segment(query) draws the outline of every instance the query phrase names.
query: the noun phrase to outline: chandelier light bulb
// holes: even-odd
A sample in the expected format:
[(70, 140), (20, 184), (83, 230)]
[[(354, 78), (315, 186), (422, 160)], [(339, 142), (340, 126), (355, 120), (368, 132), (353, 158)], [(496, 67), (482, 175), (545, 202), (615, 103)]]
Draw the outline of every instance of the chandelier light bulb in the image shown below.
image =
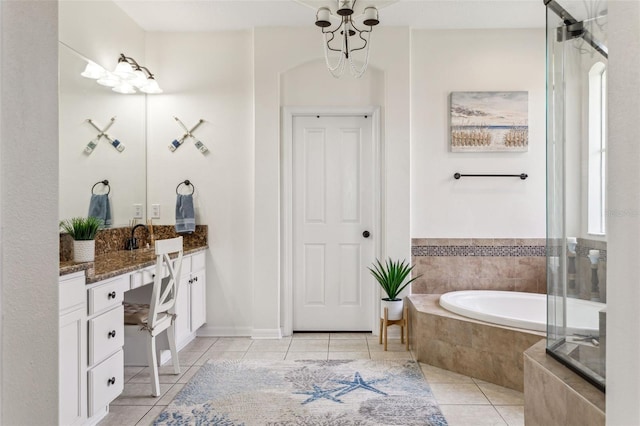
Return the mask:
[(323, 7), (317, 10), (319, 11), (317, 12), (315, 25), (319, 27), (324, 28), (329, 27), (331, 24), (330, 19), (331, 13), (329, 9), (325, 7)]
[(93, 62), (89, 61), (81, 75), (86, 78), (99, 79), (105, 76), (106, 70), (99, 65)]
[(136, 91), (134, 87), (130, 84), (126, 82), (122, 81), (121, 80), (120, 84), (112, 88), (113, 91), (118, 93), (125, 94), (131, 94), (136, 93)]
[(140, 68), (133, 72), (135, 77), (129, 82), (133, 85), (138, 88), (141, 88), (148, 84), (147, 77), (147, 75)]
[(353, 8), (353, 3), (355, 3), (351, 0), (338, 0), (338, 9), (336, 13), (341, 16), (349, 16), (353, 14), (354, 13)]
[(120, 77), (121, 78), (126, 79), (130, 79), (135, 77), (134, 71), (131, 65), (126, 61), (120, 61), (117, 65), (113, 73)]
[(367, 7), (364, 11), (364, 19), (363, 24), (369, 26), (375, 26), (379, 24), (378, 16), (378, 12), (376, 8), (374, 7)]
[(155, 94), (162, 93), (163, 91), (159, 86), (155, 79), (151, 77), (147, 80), (147, 84), (141, 87), (140, 90), (141, 91), (145, 93), (151, 94)]
[(109, 87), (113, 87), (117, 86), (120, 82), (120, 78), (119, 78), (113, 74), (105, 71), (105, 75), (101, 78), (97, 80), (97, 83), (101, 85)]

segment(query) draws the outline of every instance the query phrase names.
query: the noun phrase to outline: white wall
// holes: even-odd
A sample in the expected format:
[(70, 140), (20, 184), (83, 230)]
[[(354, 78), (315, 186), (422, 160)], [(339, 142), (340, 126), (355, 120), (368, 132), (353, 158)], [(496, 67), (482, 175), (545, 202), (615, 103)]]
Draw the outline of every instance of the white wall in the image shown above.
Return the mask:
[(608, 198), (607, 224), (608, 242), (608, 282), (614, 284), (607, 287), (607, 352), (606, 356), (607, 384), (606, 402), (607, 408), (607, 425), (640, 425), (640, 321), (638, 314), (640, 304), (640, 287), (638, 281), (640, 274), (640, 247), (638, 240), (640, 229), (640, 147), (636, 136), (640, 133), (640, 42), (640, 4), (636, 1), (610, 1), (609, 6), (609, 37), (608, 44), (610, 55), (608, 70), (609, 117), (608, 176), (607, 194)]
[(1, 24), (0, 99), (0, 222), (2, 251), (0, 255), (0, 277), (2, 325), (1, 334), (1, 408), (0, 423), (6, 425), (56, 425), (58, 418), (58, 246), (59, 242), (57, 215), (58, 194), (57, 53), (57, 1), (3, 1), (0, 5)]
[[(541, 238), (545, 235), (545, 34), (543, 29), (526, 30), (412, 30), (411, 67), (411, 236), (415, 238)], [(523, 91), (529, 92), (529, 151), (524, 153), (453, 153), (448, 150), (449, 94), (453, 91)], [(529, 178), (524, 181), (517, 178), (452, 178), (455, 172), (465, 173), (528, 174)]]
[[(148, 96), (148, 203), (161, 205), (161, 218), (156, 223), (175, 224), (176, 185), (188, 178), (196, 188), (194, 196), (197, 223), (209, 225), (209, 250), (207, 254), (207, 323), (200, 333), (216, 335), (250, 335), (252, 326), (251, 300), (253, 288), (253, 158), (252, 37), (249, 31), (212, 33), (147, 33), (147, 61), (156, 74), (165, 92), (158, 96)], [(167, 148), (173, 139), (182, 136), (183, 131), (174, 120), (175, 115), (190, 128), (200, 119), (206, 120), (194, 133), (209, 149), (208, 155), (201, 154), (189, 139), (173, 153)]]
[(112, 1), (60, 1), (59, 6), (59, 40), (73, 48), (81, 54), (101, 65), (109, 69), (115, 68), (117, 60), (121, 53), (134, 58), (144, 64), (145, 42), (145, 32)]

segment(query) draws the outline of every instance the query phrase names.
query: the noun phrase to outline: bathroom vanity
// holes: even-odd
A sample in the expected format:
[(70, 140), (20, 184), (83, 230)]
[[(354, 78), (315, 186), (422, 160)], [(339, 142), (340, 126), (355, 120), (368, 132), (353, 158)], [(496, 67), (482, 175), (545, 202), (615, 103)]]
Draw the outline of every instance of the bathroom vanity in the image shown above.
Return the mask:
[[(108, 413), (110, 403), (122, 393), (124, 385), (124, 346), (125, 338), (122, 302), (128, 294), (134, 294), (151, 287), (156, 260), (153, 248), (132, 251), (120, 250), (97, 256), (95, 261), (80, 265), (61, 261), (59, 289), (59, 397), (59, 425), (94, 425)], [(185, 245), (180, 284), (176, 306), (176, 337), (178, 349), (182, 348), (195, 338), (197, 329), (206, 322), (206, 278), (205, 255), (206, 245), (192, 246)], [(170, 355), (163, 352), (158, 359), (166, 361)]]

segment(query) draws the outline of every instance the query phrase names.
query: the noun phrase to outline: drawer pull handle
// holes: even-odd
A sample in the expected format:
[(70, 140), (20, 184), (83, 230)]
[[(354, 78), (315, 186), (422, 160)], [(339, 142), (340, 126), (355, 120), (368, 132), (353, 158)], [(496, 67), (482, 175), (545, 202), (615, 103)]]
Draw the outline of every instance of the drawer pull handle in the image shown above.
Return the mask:
[(113, 330), (108, 333), (108, 338), (115, 338), (116, 334), (116, 330)]
[(193, 281), (197, 282), (198, 281), (198, 277), (194, 277), (193, 280)]
[(113, 291), (107, 294), (109, 300), (110, 299), (115, 299), (116, 297), (116, 293), (117, 292)]
[(117, 378), (113, 377), (107, 380), (109, 381), (107, 382), (108, 386), (113, 385), (115, 384), (116, 380), (116, 379)]

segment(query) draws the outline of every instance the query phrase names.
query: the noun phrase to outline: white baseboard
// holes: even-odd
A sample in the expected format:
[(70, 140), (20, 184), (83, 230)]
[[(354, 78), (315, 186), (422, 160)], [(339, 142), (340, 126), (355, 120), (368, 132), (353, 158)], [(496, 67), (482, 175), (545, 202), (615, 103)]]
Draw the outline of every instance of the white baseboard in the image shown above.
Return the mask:
[(252, 336), (252, 327), (230, 327), (212, 326), (206, 324), (197, 330), (197, 336), (202, 337), (247, 337)]
[(251, 335), (252, 339), (281, 339), (283, 336), (282, 330), (279, 328), (275, 329), (253, 329)]

